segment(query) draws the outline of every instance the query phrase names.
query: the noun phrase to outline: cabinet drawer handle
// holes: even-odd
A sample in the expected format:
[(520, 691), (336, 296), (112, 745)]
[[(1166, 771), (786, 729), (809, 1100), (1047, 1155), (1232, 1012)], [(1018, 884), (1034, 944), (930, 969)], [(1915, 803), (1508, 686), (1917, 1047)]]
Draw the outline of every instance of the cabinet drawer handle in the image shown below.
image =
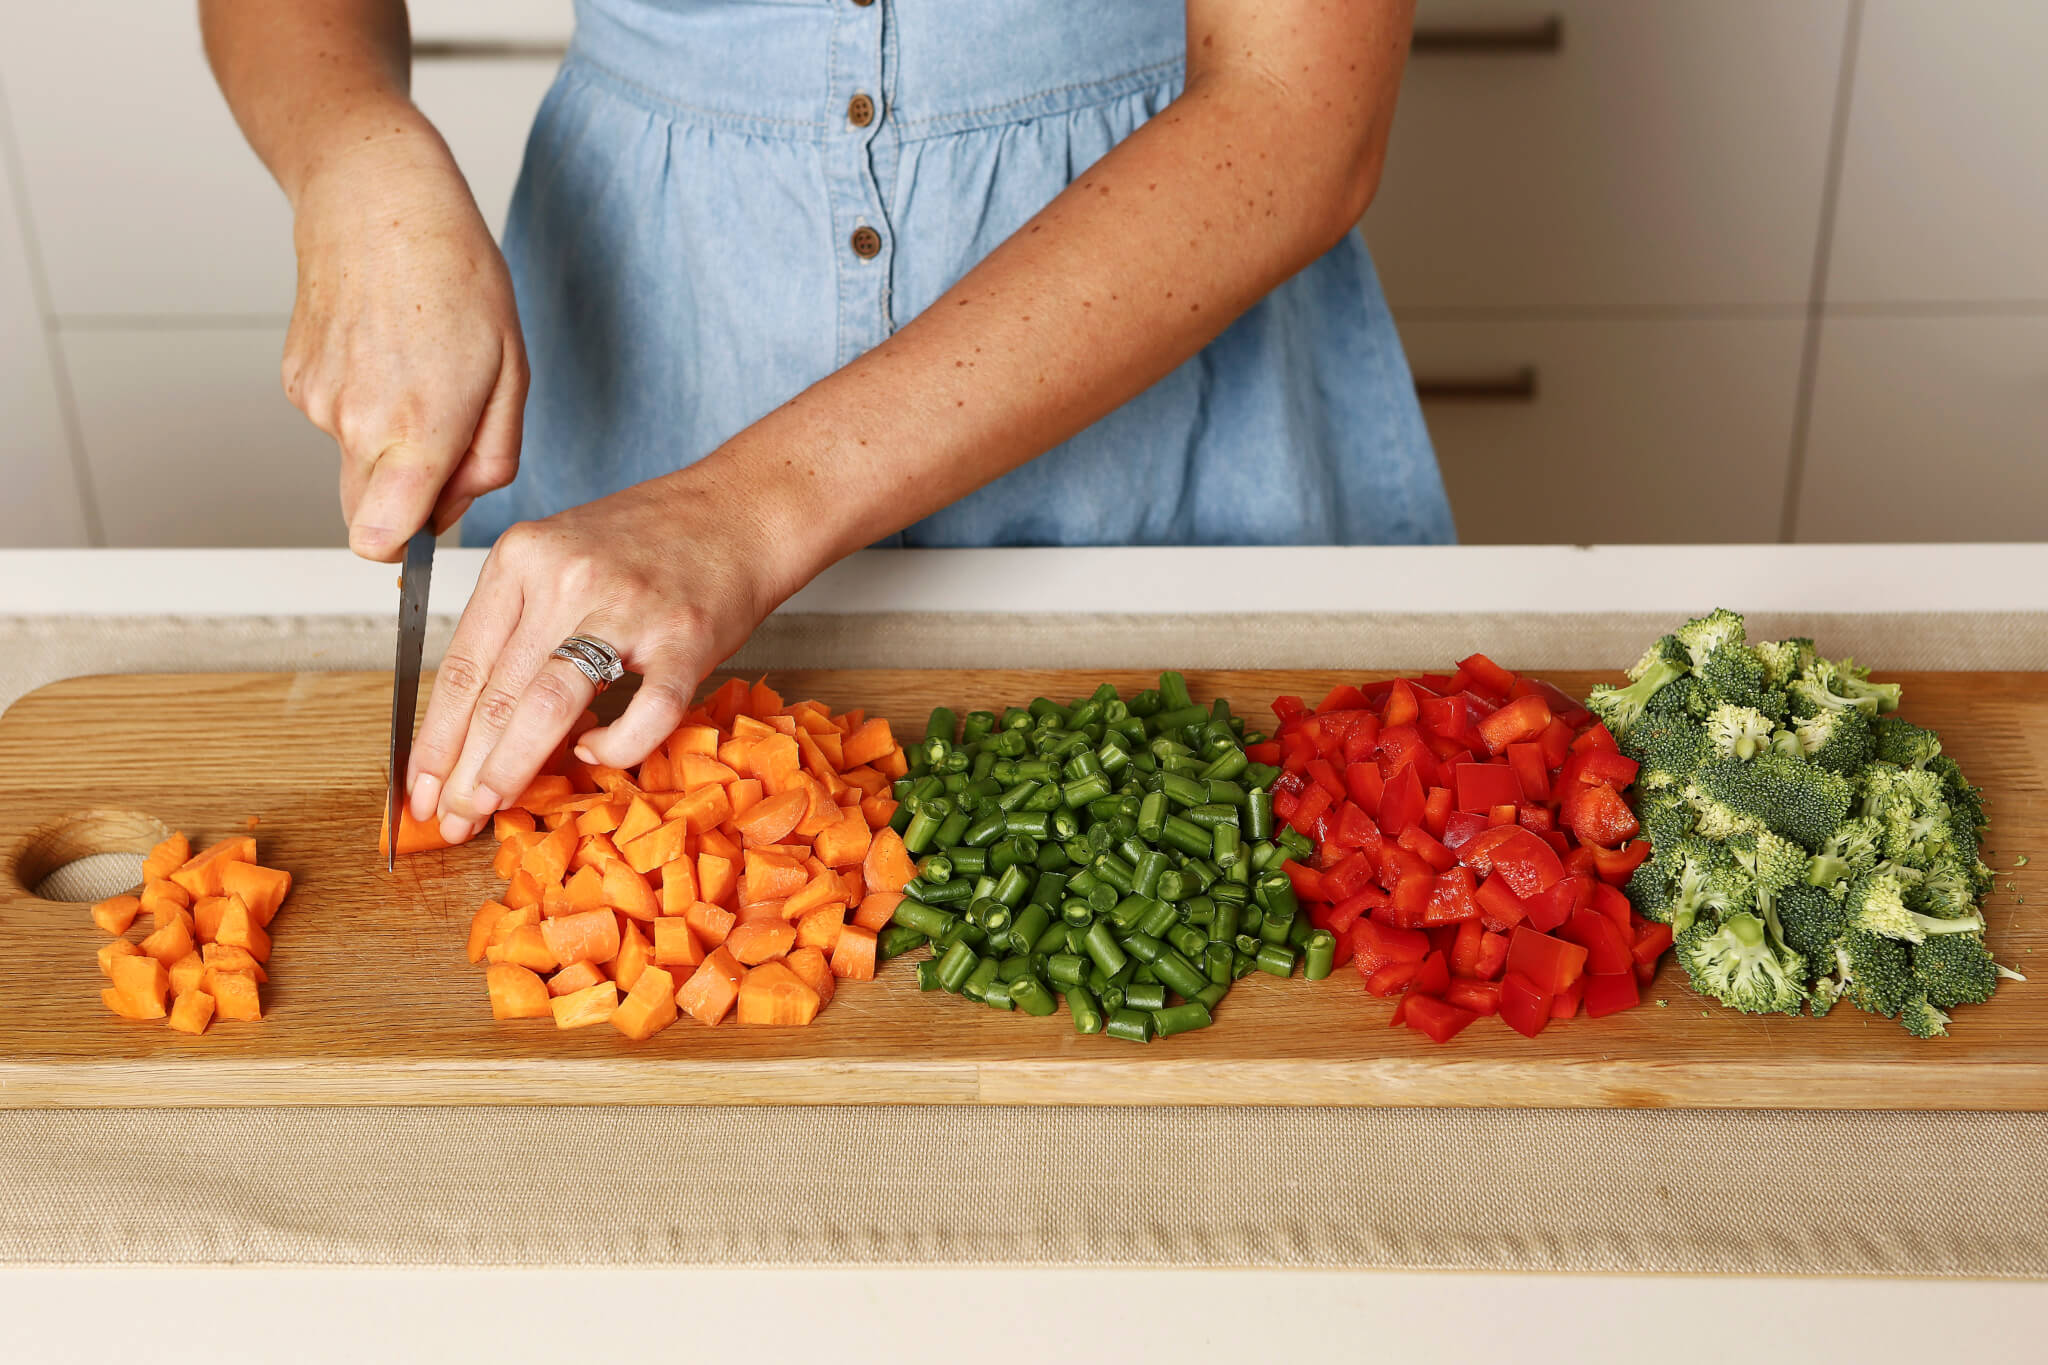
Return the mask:
[(567, 43), (557, 40), (509, 40), (448, 38), (416, 40), (412, 47), (413, 58), (421, 61), (464, 60), (528, 60), (541, 59), (558, 60), (567, 54)]
[(1416, 376), (1414, 383), (1417, 396), (1420, 401), (1507, 402), (1528, 403), (1536, 400), (1538, 389), (1537, 370), (1531, 365), (1510, 373), (1494, 376), (1465, 377), (1443, 376), (1438, 377)]
[(1523, 25), (1417, 27), (1413, 32), (1411, 50), (1417, 55), (1554, 54), (1561, 50), (1563, 24), (1561, 16), (1552, 15)]

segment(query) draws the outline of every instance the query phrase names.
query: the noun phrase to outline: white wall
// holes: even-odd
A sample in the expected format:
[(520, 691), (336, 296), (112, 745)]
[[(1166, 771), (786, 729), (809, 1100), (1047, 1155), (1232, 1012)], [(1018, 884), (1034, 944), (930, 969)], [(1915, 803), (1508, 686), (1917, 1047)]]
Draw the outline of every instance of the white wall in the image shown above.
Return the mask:
[[(2023, 0), (1660, 0), (1423, 0), (1386, 179), (1365, 227), (1408, 346), (1464, 536), (1471, 541), (1878, 539), (2043, 539), (2048, 518), (2048, 98), (2048, 8)], [(0, 500), (0, 544), (341, 544), (331, 445), (288, 407), (276, 378), (294, 273), (284, 201), (240, 140), (205, 68), (189, 4), (73, 0), (0, 8), (0, 417), (11, 496)], [(443, 128), (490, 218), (502, 217), (530, 116), (553, 72), (545, 47), (567, 37), (570, 0), (415, 0), (417, 36), (512, 45), (420, 62), (415, 92)]]

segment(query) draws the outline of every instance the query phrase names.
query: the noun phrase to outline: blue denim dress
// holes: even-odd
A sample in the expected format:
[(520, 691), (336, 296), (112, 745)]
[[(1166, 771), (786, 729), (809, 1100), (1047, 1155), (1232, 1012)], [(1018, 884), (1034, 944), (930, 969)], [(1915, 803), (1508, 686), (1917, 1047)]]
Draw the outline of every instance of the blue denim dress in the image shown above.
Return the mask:
[[(512, 486), (477, 502), (464, 523), (468, 542), (487, 545), (505, 528), (687, 465), (916, 316), (1093, 163), (1177, 96), (1185, 64), (1183, 0), (577, 0), (575, 41), (531, 133), (504, 240), (533, 371), (521, 474)], [(1356, 232), (1250, 310), (1194, 358), (1079, 436), (889, 539), (911, 546), (1436, 543), (1453, 539), (1451, 515), (1397, 336), (1363, 241)]]

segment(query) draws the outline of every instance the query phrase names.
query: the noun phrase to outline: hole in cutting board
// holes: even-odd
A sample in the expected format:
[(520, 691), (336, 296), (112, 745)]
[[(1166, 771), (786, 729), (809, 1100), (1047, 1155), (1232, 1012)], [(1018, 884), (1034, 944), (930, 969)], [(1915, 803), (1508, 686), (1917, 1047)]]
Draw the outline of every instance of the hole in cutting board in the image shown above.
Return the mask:
[(161, 821), (136, 812), (117, 810), (90, 810), (61, 817), (31, 831), (16, 850), (9, 870), (17, 885), (46, 900), (90, 902), (130, 890), (141, 883), (141, 863), (149, 849), (172, 832)]

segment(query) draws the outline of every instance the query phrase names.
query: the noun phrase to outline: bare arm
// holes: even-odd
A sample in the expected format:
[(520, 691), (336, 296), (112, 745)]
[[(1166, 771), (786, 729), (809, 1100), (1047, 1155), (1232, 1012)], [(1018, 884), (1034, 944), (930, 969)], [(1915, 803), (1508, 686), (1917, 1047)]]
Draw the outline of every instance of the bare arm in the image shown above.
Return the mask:
[(897, 335), (755, 424), (695, 465), (545, 521), (514, 527), (497, 545), (451, 646), (414, 754), (413, 814), (442, 813), (446, 834), (461, 839), (526, 785), (590, 700), (590, 684), (547, 652), (571, 631), (584, 630), (619, 647), (644, 684), (620, 721), (580, 737), (579, 752), (614, 766), (638, 762), (676, 726), (699, 679), (733, 651), (766, 613), (827, 565), (1025, 463), (1136, 395), (1197, 351), (1264, 294), (1333, 246), (1367, 208), (1378, 181), (1412, 22), (1412, 0), (1189, 0), (1186, 92), (1086, 173)]
[(505, 266), (444, 141), (409, 99), (409, 28), (404, 0), (200, 0), (208, 58), (243, 132), (292, 202), (300, 279), (282, 369), (287, 394), (341, 449), (341, 501), (354, 550), (372, 559), (396, 559), (407, 537), (431, 519), (437, 530), (451, 524), (477, 495), (510, 482), (517, 468), (527, 365)]

